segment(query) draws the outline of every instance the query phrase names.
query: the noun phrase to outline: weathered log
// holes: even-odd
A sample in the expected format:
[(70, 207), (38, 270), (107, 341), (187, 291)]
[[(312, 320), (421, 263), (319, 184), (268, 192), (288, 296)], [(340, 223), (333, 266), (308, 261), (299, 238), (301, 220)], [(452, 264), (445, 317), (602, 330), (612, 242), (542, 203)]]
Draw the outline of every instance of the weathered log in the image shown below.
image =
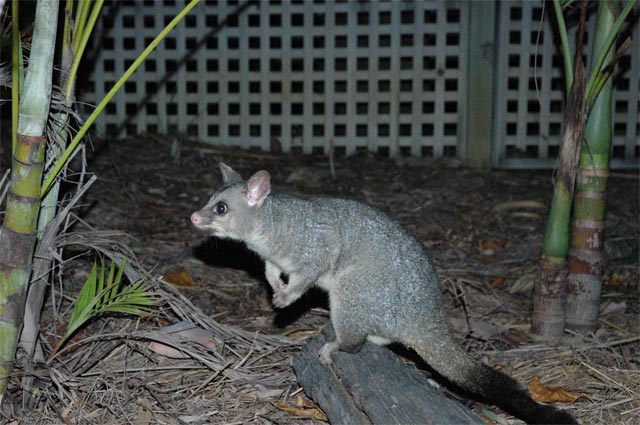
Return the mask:
[(317, 336), (308, 342), (293, 363), (298, 382), (325, 413), (332, 424), (484, 424), (480, 417), (458, 402), (447, 398), (418, 374), (415, 368), (402, 362), (397, 355), (387, 349), (368, 342), (355, 354), (340, 352), (332, 355), (333, 365), (326, 367), (319, 362), (318, 352), (326, 340), (324, 336)]

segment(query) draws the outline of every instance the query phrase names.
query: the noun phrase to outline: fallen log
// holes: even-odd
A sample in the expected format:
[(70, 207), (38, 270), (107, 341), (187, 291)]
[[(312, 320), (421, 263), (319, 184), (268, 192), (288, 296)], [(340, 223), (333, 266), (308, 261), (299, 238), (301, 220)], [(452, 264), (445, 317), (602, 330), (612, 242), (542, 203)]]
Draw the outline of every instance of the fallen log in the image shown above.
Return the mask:
[(325, 336), (321, 335), (309, 341), (303, 348), (299, 356), (295, 358), (293, 364), (298, 382), (325, 413), (332, 424), (473, 424), (486, 424), (481, 418), (460, 403), (447, 398), (418, 374), (415, 368), (402, 362), (397, 355), (387, 349), (368, 342), (355, 354), (340, 352), (332, 355), (333, 363), (329, 368), (319, 362), (318, 351), (326, 341)]

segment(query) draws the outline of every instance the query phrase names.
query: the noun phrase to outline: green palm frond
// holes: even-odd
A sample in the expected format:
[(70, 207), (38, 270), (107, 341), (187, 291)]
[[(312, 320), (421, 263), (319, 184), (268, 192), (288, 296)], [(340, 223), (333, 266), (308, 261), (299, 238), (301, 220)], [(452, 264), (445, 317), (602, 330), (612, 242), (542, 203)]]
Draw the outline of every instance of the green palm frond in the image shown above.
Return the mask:
[(117, 274), (115, 264), (112, 260), (108, 275), (105, 272), (105, 264), (101, 263), (100, 272), (95, 262), (91, 271), (77, 299), (65, 334), (51, 354), (48, 359), (53, 358), (72, 335), (90, 319), (104, 313), (118, 313), (140, 315), (153, 312), (157, 298), (150, 293), (150, 288), (142, 282), (137, 282), (126, 286), (122, 285), (123, 272), (126, 264), (126, 259), (118, 269)]

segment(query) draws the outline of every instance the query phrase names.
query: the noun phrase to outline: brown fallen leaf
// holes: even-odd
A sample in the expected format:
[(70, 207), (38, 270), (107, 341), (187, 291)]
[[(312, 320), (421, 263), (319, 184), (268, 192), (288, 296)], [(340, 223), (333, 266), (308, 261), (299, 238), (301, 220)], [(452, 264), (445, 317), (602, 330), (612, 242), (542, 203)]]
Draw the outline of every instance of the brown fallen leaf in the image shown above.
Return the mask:
[[(82, 346), (78, 343), (87, 337), (87, 334), (82, 329), (75, 332), (74, 334), (66, 343), (62, 348), (62, 351), (66, 353), (71, 353), (75, 351)], [(60, 339), (57, 335), (65, 335), (68, 327), (67, 324), (62, 324), (56, 327), (56, 329), (56, 335), (48, 335), (47, 339), (51, 345), (51, 346), (55, 347), (59, 343)]]
[(171, 271), (164, 275), (163, 280), (175, 287), (182, 288), (196, 288), (197, 286), (193, 280), (191, 273), (185, 270), (177, 270), (175, 271)]
[(191, 323), (182, 321), (156, 330), (160, 337), (157, 341), (152, 341), (148, 344), (148, 348), (156, 353), (166, 357), (178, 359), (191, 357), (188, 352), (175, 348), (170, 344), (163, 344), (161, 336), (165, 335), (173, 340), (173, 344), (178, 343), (180, 339), (189, 340), (194, 342), (213, 352), (218, 351), (218, 345), (212, 333)]
[(523, 200), (519, 201), (509, 201), (497, 204), (492, 208), (492, 212), (501, 212), (515, 209), (526, 208), (538, 209), (542, 210), (546, 209), (546, 205), (541, 202), (530, 200)]
[(327, 421), (328, 423), (328, 419), (322, 410), (318, 406), (313, 403), (305, 402), (302, 396), (298, 394), (296, 405), (297, 403), (297, 407), (290, 406), (284, 403), (280, 402), (272, 401), (272, 404), (277, 408), (285, 412), (295, 416), (310, 417), (318, 420)]
[(483, 250), (492, 250), (494, 251), (499, 249), (505, 246), (506, 242), (507, 241), (501, 240), (482, 240), (481, 242), (481, 246)]
[(516, 346), (520, 346), (526, 344), (528, 340), (529, 334), (520, 330), (516, 329), (509, 329), (507, 332), (500, 335), (501, 339), (506, 342), (512, 345)]
[(528, 383), (528, 390), (534, 400), (541, 403), (549, 403), (556, 402), (571, 403), (576, 401), (582, 395), (570, 392), (560, 387), (556, 388), (547, 387), (536, 377)]
[(505, 279), (506, 278), (501, 276), (496, 278), (490, 283), (490, 285), (491, 287), (497, 289), (504, 289)]
[(609, 286), (617, 288), (627, 288), (629, 285), (630, 281), (628, 277), (622, 274), (617, 273), (613, 272), (607, 282), (608, 286)]
[(312, 401), (308, 400), (304, 397), (302, 393), (298, 393), (296, 397), (296, 403), (297, 407), (314, 408), (320, 408)]
[(155, 353), (171, 359), (183, 359), (190, 358), (189, 354), (183, 352), (177, 349), (161, 343), (153, 341), (148, 344), (148, 348)]
[(137, 417), (134, 423), (136, 425), (145, 425), (153, 423), (153, 416), (151, 404), (145, 396), (139, 403), (137, 413)]
[(488, 257), (492, 257), (496, 255), (497, 251), (505, 246), (506, 242), (502, 240), (482, 240), (480, 244), (481, 246), (481, 255)]
[(545, 210), (546, 208), (545, 204), (537, 201), (527, 200), (521, 201), (511, 201), (498, 204), (493, 207), (491, 211), (499, 213), (508, 213), (512, 217), (539, 219), (543, 218), (542, 214), (530, 211), (520, 211), (523, 209), (534, 209)]
[(427, 238), (427, 236), (431, 234), (430, 229), (427, 225), (421, 224), (412, 224), (414, 225), (409, 225), (410, 230), (417, 235), (423, 238)]

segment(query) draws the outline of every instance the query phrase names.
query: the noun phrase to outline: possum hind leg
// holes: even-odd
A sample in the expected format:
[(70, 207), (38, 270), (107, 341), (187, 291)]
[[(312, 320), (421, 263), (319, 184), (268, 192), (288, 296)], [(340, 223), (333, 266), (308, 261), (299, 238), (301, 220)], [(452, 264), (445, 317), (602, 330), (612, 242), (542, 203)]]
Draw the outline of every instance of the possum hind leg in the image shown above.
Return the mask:
[(341, 351), (352, 353), (357, 352), (365, 341), (367, 337), (366, 334), (356, 330), (345, 328), (343, 324), (341, 327), (341, 322), (336, 322), (332, 316), (332, 324), (337, 337), (334, 341), (328, 342), (320, 349), (319, 354), (321, 363), (327, 365), (332, 363), (331, 355), (336, 352)]
[(335, 340), (328, 342), (320, 349), (319, 354), (321, 362), (326, 365), (332, 363), (331, 355), (338, 351), (342, 351), (353, 353), (358, 351), (369, 335), (368, 328), (366, 321), (356, 317), (358, 310), (350, 309), (349, 301), (354, 299), (350, 295), (345, 293), (345, 288), (350, 286), (338, 281), (330, 291), (330, 315), (331, 321), (335, 334)]

